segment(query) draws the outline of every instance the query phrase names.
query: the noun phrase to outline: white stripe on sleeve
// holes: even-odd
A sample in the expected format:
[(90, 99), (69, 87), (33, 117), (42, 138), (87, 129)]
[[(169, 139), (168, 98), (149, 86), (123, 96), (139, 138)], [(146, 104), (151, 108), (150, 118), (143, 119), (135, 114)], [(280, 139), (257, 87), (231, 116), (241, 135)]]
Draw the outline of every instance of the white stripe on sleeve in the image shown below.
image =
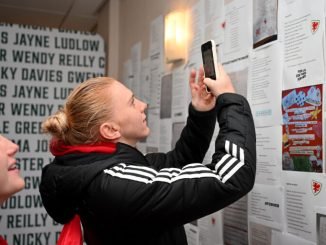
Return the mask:
[(218, 174), (221, 176), (232, 166), (234, 162), (238, 161), (238, 159), (234, 158), (232, 158), (219, 172)]
[(229, 173), (222, 178), (222, 182), (224, 183), (238, 171), (244, 164), (244, 163), (240, 161)]
[(225, 143), (225, 150), (229, 155), (230, 153), (230, 149), (229, 151), (230, 147), (230, 141), (226, 140)]
[(131, 180), (148, 184), (155, 182), (164, 182), (170, 184), (178, 180), (183, 179), (208, 178), (206, 177), (212, 178), (212, 177), (220, 180), (219, 176), (215, 174), (216, 173), (205, 166), (199, 163), (190, 164), (186, 165), (181, 169), (173, 168), (165, 168), (160, 171), (156, 171), (151, 168), (142, 166), (128, 165), (122, 163), (115, 166), (110, 169), (105, 169), (104, 173), (118, 178)]
[(215, 168), (216, 172), (218, 168), (230, 157), (232, 156), (228, 154), (225, 154), (215, 166)]
[(233, 143), (232, 146), (232, 157), (233, 155), (236, 159), (237, 157), (237, 145)]

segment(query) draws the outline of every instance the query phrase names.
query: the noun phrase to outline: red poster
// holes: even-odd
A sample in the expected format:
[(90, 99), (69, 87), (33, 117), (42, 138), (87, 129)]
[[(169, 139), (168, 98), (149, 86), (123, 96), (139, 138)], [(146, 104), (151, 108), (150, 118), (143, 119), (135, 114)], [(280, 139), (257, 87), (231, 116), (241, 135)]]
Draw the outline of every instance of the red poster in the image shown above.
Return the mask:
[(291, 89), (282, 92), (282, 111), (283, 119), (282, 162), (282, 166), (283, 170), (287, 170), (311, 172), (323, 172), (323, 148), (322, 121), (323, 117), (322, 98), (322, 85), (315, 85), (306, 87)]

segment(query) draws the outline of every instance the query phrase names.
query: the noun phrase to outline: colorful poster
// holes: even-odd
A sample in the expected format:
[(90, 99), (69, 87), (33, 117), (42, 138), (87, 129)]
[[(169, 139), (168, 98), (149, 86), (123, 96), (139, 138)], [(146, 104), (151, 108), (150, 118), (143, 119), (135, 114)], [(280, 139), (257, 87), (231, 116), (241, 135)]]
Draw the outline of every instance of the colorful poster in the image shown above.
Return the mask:
[(282, 96), (283, 133), (282, 160), (282, 164), (283, 170), (289, 170), (309, 172), (323, 172), (323, 156), (322, 121), (323, 116), (322, 113), (323, 110), (322, 105), (322, 84), (311, 86), (293, 89), (283, 91)]

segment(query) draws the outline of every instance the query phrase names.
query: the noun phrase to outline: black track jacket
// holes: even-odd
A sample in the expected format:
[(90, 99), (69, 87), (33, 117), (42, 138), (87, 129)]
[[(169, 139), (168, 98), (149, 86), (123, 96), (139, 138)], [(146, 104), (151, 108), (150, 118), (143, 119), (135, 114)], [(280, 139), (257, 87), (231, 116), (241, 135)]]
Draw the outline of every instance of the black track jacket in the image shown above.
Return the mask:
[[(250, 108), (246, 99), (238, 94), (227, 93), (219, 96), (217, 101), (216, 108), (208, 112), (198, 112), (190, 105), (187, 123), (174, 150), (167, 153), (153, 153), (143, 156), (137, 149), (121, 143), (117, 143), (117, 150), (114, 154), (94, 153), (75, 153), (57, 157), (43, 169), (40, 191), (45, 209), (54, 220), (61, 223), (67, 223), (76, 213), (80, 214), (84, 232), (84, 239), (88, 245), (122, 245), (126, 244), (135, 245), (183, 245), (187, 243), (183, 225), (189, 222), (214, 212), (223, 208), (242, 197), (251, 190), (254, 184), (256, 165), (256, 147), (255, 130)], [(209, 146), (216, 122), (216, 116), (219, 123), (220, 129), (215, 145), (215, 152), (212, 158), (212, 163), (206, 166), (201, 163)]]

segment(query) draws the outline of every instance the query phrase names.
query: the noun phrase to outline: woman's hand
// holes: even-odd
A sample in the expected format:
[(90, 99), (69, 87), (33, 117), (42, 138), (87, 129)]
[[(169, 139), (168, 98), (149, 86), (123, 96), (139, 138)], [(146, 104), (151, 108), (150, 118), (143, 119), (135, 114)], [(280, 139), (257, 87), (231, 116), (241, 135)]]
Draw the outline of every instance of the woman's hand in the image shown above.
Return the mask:
[(204, 71), (202, 67), (201, 66), (198, 72), (197, 83), (196, 80), (196, 72), (195, 70), (191, 70), (189, 79), (190, 91), (191, 89), (192, 103), (193, 107), (198, 111), (208, 111), (214, 108), (216, 102), (216, 98), (212, 93), (208, 93), (206, 89), (206, 86), (203, 81), (204, 81)]
[(221, 94), (226, 93), (235, 93), (235, 90), (231, 81), (231, 80), (221, 64), (218, 64), (219, 74), (219, 78), (218, 76), (217, 80), (213, 80), (209, 78), (205, 78), (203, 81), (203, 83), (207, 85), (209, 88), (212, 94), (217, 97)]

